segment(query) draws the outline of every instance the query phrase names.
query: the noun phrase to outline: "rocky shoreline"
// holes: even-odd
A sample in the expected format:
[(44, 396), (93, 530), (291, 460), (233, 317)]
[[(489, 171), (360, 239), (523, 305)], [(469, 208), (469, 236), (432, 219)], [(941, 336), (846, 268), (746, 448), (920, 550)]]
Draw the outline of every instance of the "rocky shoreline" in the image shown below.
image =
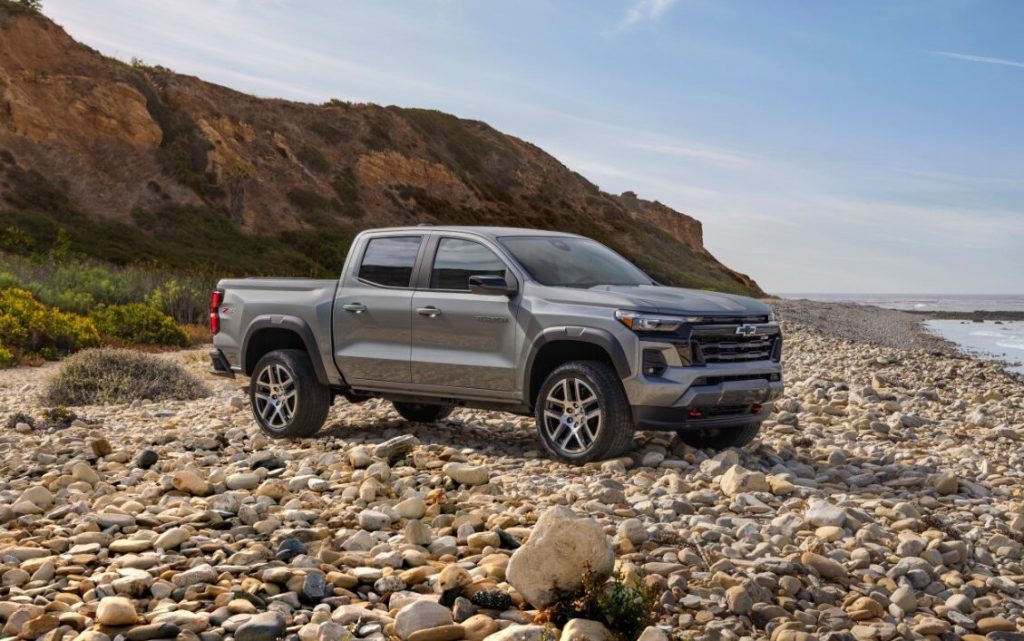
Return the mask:
[[(150, 641), (156, 639), (341, 641), (351, 639), (419, 641), (605, 639), (605, 629), (577, 619), (557, 631), (538, 610), (560, 574), (584, 571), (574, 549), (603, 564), (606, 552), (625, 582), (640, 581), (657, 594), (656, 619), (642, 639), (740, 640), (1024, 639), (1024, 384), (994, 364), (967, 359), (911, 322), (837, 305), (784, 301), (777, 305), (786, 330), (786, 394), (754, 445), (717, 454), (690, 448), (668, 433), (641, 433), (631, 456), (578, 468), (542, 458), (530, 419), (463, 409), (441, 424), (408, 424), (386, 402), (336, 403), (328, 427), (318, 438), (293, 442), (272, 441), (254, 428), (239, 381), (208, 380), (215, 394), (196, 401), (73, 408), (81, 419), (69, 428), (49, 431), (17, 425), (0, 433), (0, 631), (4, 638)], [(35, 395), (56, 366), (0, 371), (0, 417), (41, 410)], [(201, 351), (167, 355), (199, 373), (206, 370)], [(538, 527), (542, 515), (557, 525)]]

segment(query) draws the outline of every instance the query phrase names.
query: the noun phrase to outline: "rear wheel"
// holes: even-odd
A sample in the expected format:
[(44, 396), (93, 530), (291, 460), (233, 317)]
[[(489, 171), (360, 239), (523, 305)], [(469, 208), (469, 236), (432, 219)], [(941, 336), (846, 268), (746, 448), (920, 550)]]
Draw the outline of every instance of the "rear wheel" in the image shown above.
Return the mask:
[(679, 432), (679, 436), (682, 441), (695, 448), (709, 448), (719, 450), (734, 447), (742, 447), (755, 439), (761, 427), (761, 420), (734, 426), (710, 429)]
[(315, 434), (325, 422), (332, 400), (331, 390), (317, 380), (313, 366), (308, 354), (300, 350), (275, 350), (262, 357), (256, 365), (251, 379), (249, 392), (252, 411), (256, 422), (265, 433), (277, 438), (309, 437)]
[(595, 361), (574, 361), (556, 368), (544, 382), (537, 397), (535, 411), (539, 435), (546, 450), (556, 459), (574, 463), (582, 463), (621, 455), (632, 447), (635, 428), (630, 407), (622, 385), (614, 369), (606, 363)]
[(393, 402), (395, 409), (402, 417), (411, 422), (423, 422), (428, 423), (444, 419), (451, 414), (454, 409), (454, 405), (448, 404), (441, 405), (420, 403)]

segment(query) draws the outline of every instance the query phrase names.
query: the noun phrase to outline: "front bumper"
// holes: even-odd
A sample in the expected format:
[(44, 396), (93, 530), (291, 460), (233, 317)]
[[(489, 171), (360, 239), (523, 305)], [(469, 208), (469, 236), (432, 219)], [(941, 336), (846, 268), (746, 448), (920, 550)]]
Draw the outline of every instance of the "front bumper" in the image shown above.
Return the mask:
[[(638, 428), (657, 431), (696, 431), (715, 428), (734, 427), (753, 422), (762, 422), (770, 412), (770, 404), (752, 404), (743, 406), (723, 406), (703, 408), (690, 408), (646, 406), (636, 406), (632, 408), (634, 421)], [(699, 417), (690, 414), (691, 410), (703, 412)], [(721, 414), (715, 414), (719, 411), (726, 412)]]
[(659, 376), (646, 376), (640, 374), (624, 382), (636, 425), (641, 429), (660, 430), (693, 430), (732, 426), (763, 420), (770, 411), (770, 404), (782, 395), (784, 387), (780, 362), (768, 361), (688, 367), (669, 367)]

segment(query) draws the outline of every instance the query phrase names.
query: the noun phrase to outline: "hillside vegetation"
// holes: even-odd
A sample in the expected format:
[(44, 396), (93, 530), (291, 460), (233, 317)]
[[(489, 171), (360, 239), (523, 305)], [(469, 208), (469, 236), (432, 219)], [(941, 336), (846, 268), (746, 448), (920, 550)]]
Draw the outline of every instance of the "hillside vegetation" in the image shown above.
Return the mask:
[(356, 232), (369, 227), (426, 222), (520, 226), (580, 232), (613, 246), (665, 283), (743, 293), (760, 293), (756, 283), (720, 264), (704, 249), (700, 222), (657, 203), (606, 193), (535, 146), (479, 123), (436, 111), (334, 101), (316, 105), (253, 97), (165, 69), (110, 59), (70, 38), (61, 28), (22, 3), (0, 2), (0, 120), (0, 249), (14, 255), (44, 254), (63, 243), (69, 253), (115, 265), (136, 265), (209, 279), (219, 275), (335, 275)]

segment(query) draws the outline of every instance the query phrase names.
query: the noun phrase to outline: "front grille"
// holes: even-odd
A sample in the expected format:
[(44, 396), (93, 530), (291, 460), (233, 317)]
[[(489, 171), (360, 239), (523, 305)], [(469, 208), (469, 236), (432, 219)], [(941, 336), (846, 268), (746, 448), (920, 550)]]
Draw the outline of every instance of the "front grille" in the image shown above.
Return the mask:
[(702, 317), (700, 321), (693, 325), (723, 325), (762, 324), (770, 322), (768, 315), (760, 315), (758, 316), (710, 316)]
[(695, 361), (707, 363), (726, 363), (767, 360), (771, 358), (775, 346), (776, 336), (745, 336), (721, 334), (693, 335)]

